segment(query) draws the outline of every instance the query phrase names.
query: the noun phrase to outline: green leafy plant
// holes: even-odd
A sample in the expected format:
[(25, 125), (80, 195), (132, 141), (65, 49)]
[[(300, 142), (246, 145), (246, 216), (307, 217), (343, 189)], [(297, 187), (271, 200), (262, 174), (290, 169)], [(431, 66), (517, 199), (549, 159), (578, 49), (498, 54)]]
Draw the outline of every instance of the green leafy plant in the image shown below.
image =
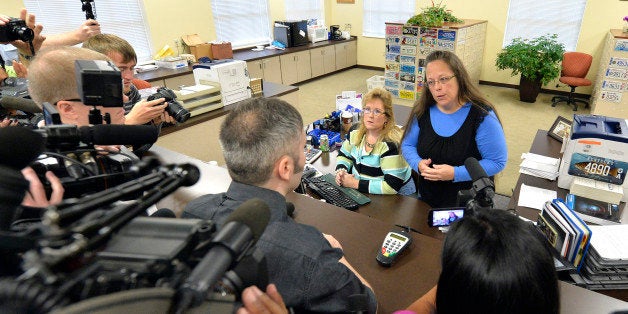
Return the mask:
[(531, 39), (516, 38), (497, 55), (496, 65), (499, 70), (512, 69), (512, 77), (519, 74), (533, 81), (539, 79), (543, 85), (559, 77), (561, 69), (561, 63), (563, 56), (565, 46), (557, 41), (557, 34), (551, 35), (548, 34)]
[(432, 2), (432, 6), (428, 7), (422, 8), (422, 12), (410, 18), (406, 23), (406, 24), (424, 27), (438, 27), (442, 26), (444, 22), (461, 23), (465, 22), (463, 20), (456, 17), (451, 13), (451, 10), (447, 10), (445, 5), (442, 4), (442, 1), (435, 5), (433, 0)]

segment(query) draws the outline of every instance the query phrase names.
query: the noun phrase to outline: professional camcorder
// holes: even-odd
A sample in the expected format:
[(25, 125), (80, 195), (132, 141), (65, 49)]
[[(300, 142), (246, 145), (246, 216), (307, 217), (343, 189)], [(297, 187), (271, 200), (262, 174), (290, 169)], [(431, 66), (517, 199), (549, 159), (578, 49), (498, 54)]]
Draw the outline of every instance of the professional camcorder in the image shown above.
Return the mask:
[(169, 104), (166, 108), (166, 112), (178, 122), (181, 123), (187, 121), (190, 116), (190, 112), (183, 107), (180, 102), (177, 101), (175, 93), (171, 90), (164, 87), (160, 87), (155, 94), (151, 95), (146, 99), (149, 101), (161, 98), (165, 98), (165, 101)]
[(45, 141), (45, 151), (37, 160), (30, 165), (37, 173), (46, 188), (48, 195), (52, 192), (52, 188), (45, 178), (46, 171), (51, 171), (60, 179), (64, 189), (64, 198), (78, 197), (91, 193), (104, 190), (130, 180), (137, 178), (138, 173), (132, 170), (133, 166), (141, 165), (139, 159), (129, 152), (102, 154), (102, 151), (96, 150), (94, 145), (134, 145), (153, 144), (157, 139), (159, 130), (153, 126), (139, 125), (99, 125), (78, 127), (74, 125), (62, 125), (48, 126), (35, 130)]
[[(168, 311), (179, 312), (200, 305), (211, 308), (231, 306), (244, 288), (251, 285), (266, 286), (268, 280), (264, 256), (254, 246), (268, 224), (270, 213), (266, 204), (258, 200), (246, 202), (232, 213), (220, 229), (210, 220), (139, 217), (150, 206), (182, 186), (191, 186), (197, 182), (200, 174), (198, 168), (189, 164), (162, 165), (156, 162), (141, 176), (111, 189), (80, 198), (66, 200), (57, 205), (48, 207), (41, 216), (31, 220), (13, 220), (9, 214), (0, 217), (0, 312), (21, 313), (44, 313), (55, 311), (70, 313), (92, 312), (106, 308), (113, 312), (131, 312), (133, 308), (155, 313)], [(6, 204), (18, 204), (28, 186), (17, 169), (22, 165), (4, 164), (0, 165), (0, 204), (3, 213), (18, 212), (17, 208), (8, 208)], [(125, 202), (118, 201), (139, 193), (141, 197)], [(159, 301), (154, 308), (148, 294)]]
[(16, 40), (21, 40), (25, 42), (31, 41), (34, 37), (34, 33), (33, 30), (27, 27), (25, 21), (17, 18), (10, 18), (9, 22), (2, 26), (0, 26), (0, 42), (8, 42)]

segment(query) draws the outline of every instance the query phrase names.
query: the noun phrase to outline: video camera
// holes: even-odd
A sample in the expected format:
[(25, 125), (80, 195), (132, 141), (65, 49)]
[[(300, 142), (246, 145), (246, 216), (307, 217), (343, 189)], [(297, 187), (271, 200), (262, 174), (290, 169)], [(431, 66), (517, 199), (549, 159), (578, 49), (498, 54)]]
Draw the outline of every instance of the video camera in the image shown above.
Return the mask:
[(139, 161), (137, 157), (128, 152), (102, 154), (102, 152), (95, 149), (94, 145), (140, 145), (156, 142), (159, 133), (158, 129), (152, 126), (140, 125), (99, 125), (78, 127), (74, 125), (62, 125), (48, 126), (35, 130), (45, 140), (45, 152), (31, 165), (43, 183), (49, 196), (52, 191), (52, 187), (45, 177), (46, 171), (52, 171), (60, 180), (64, 188), (64, 198), (79, 197), (93, 192), (101, 191), (136, 178), (142, 173), (132, 168), (135, 166), (149, 167)]
[[(268, 223), (270, 215), (267, 205), (258, 200), (245, 203), (233, 213), (218, 231), (214, 222), (206, 220), (139, 217), (146, 209), (181, 186), (191, 186), (197, 182), (200, 174), (198, 168), (189, 164), (176, 165), (158, 165), (140, 177), (111, 189), (77, 199), (67, 200), (55, 206), (49, 206), (39, 220), (13, 223), (10, 230), (0, 230), (0, 303), (0, 312), (23, 313), (45, 313), (58, 310), (73, 312), (93, 312), (87, 307), (92, 301), (102, 307), (103, 302), (111, 306), (124, 306), (120, 300), (127, 293), (135, 291), (171, 291), (166, 300), (161, 299), (161, 312), (165, 301), (179, 312), (207, 300), (208, 292), (215, 289), (222, 295), (229, 296), (227, 303), (231, 305), (244, 288), (250, 285), (266, 286), (268, 281), (264, 257), (254, 246)], [(131, 202), (120, 203), (119, 200), (138, 193), (143, 195)], [(13, 188), (0, 181), (0, 191)]]
[(17, 18), (10, 18), (9, 22), (5, 23), (5, 25), (0, 26), (0, 42), (8, 42), (16, 40), (20, 40), (26, 42), (32, 41), (34, 37), (34, 33), (33, 30), (27, 27), (25, 21)]

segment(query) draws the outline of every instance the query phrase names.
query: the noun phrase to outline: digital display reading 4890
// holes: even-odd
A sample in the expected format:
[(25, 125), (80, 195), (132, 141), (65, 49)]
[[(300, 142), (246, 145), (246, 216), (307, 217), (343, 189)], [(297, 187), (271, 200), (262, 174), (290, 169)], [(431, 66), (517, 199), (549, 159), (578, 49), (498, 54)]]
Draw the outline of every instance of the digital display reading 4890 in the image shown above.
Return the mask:
[(577, 153), (574, 153), (571, 160), (568, 174), (592, 179), (618, 185), (622, 185), (628, 170), (628, 163), (611, 159)]

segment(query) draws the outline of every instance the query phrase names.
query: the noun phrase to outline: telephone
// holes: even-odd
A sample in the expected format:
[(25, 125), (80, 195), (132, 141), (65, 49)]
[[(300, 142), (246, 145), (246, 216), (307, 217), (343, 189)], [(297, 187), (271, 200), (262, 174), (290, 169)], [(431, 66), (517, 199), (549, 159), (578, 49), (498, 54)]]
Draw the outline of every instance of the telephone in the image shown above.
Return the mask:
[(376, 259), (380, 265), (390, 267), (409, 246), (412, 242), (412, 238), (409, 232), (403, 231), (399, 231), (391, 230), (386, 236), (384, 240), (381, 248), (377, 255)]

